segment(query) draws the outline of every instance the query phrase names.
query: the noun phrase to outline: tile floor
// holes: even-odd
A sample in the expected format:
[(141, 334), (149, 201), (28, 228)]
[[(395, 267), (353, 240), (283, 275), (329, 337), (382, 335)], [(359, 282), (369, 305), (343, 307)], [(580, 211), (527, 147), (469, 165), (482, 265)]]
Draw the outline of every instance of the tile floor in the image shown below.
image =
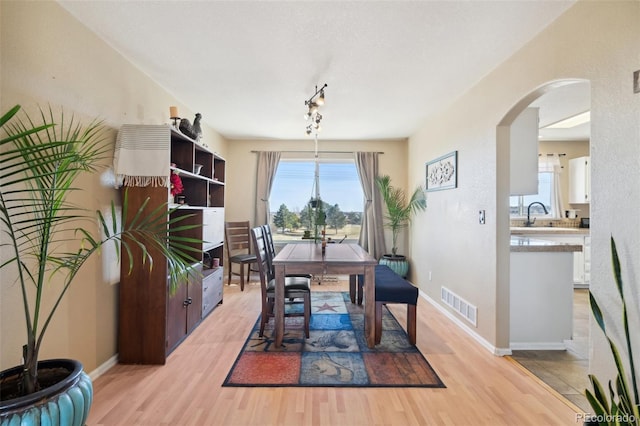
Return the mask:
[(567, 351), (513, 351), (512, 358), (518, 362), (535, 375), (567, 399), (586, 412), (592, 411), (584, 395), (584, 390), (590, 387), (587, 375), (588, 371), (589, 313), (588, 289), (575, 289), (574, 294), (574, 339), (567, 342)]

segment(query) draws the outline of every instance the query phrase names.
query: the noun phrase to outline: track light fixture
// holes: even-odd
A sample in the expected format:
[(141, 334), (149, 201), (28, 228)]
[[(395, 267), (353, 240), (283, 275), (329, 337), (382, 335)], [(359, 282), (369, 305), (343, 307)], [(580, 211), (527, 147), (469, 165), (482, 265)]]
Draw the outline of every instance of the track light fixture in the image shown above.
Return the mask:
[(319, 90), (316, 84), (315, 89), (315, 93), (307, 100), (305, 100), (305, 104), (308, 108), (308, 110), (304, 117), (305, 117), (305, 120), (310, 120), (311, 124), (307, 125), (306, 130), (306, 135), (311, 135), (315, 131), (316, 135), (321, 130), (320, 123), (323, 117), (318, 111), (318, 107), (324, 105), (325, 101), (325, 94), (324, 89), (329, 86), (325, 83)]

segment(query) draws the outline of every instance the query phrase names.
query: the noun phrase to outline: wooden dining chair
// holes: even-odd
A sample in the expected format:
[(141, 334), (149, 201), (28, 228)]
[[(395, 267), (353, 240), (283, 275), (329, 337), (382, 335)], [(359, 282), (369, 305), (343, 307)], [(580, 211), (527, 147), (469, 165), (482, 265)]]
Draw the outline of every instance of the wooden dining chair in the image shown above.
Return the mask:
[[(273, 264), (272, 262), (276, 255), (275, 249), (275, 245), (273, 240), (273, 236), (270, 225), (266, 224), (261, 226), (262, 227), (265, 244), (269, 258), (269, 263), (271, 270), (271, 274), (275, 277), (275, 271), (273, 268)], [(287, 277), (301, 277), (311, 279), (314, 277), (310, 274), (288, 274)]]
[[(261, 318), (259, 336), (263, 336), (265, 326), (270, 318), (274, 316), (275, 290), (275, 276), (272, 272), (273, 268), (270, 264), (267, 245), (264, 235), (263, 227), (256, 227), (251, 230), (252, 241), (257, 260), (258, 268), (260, 276), (262, 313)], [(300, 316), (304, 316), (304, 326), (305, 336), (309, 339), (309, 327), (311, 312), (310, 279), (306, 277), (298, 276), (294, 277), (285, 277), (284, 298), (285, 296), (285, 317)], [(291, 305), (294, 304), (303, 304), (303, 313), (292, 311), (287, 312), (286, 305)]]
[(273, 269), (272, 261), (275, 257), (276, 253), (275, 252), (275, 246), (271, 229), (270, 225), (266, 224), (261, 226), (264, 240), (265, 246), (267, 252), (267, 256), (269, 256), (269, 262), (272, 269), (271, 272), (275, 277), (275, 272)]
[[(225, 222), (225, 244), (229, 261), (228, 274), (228, 284), (230, 284), (232, 275), (239, 275), (241, 291), (244, 291), (245, 279), (244, 272), (245, 264), (247, 267), (247, 273), (246, 278), (248, 283), (250, 281), (251, 265), (256, 263), (256, 255), (251, 252), (251, 247), (250, 226), (249, 221), (243, 221), (239, 222)], [(233, 272), (233, 264), (239, 264), (240, 272)]]

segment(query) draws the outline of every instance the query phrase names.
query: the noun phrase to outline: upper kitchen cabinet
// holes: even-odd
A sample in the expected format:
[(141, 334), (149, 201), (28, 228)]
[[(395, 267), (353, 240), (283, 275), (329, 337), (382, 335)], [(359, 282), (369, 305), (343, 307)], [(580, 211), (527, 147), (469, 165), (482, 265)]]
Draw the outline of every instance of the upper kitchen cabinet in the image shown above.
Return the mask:
[(574, 204), (586, 204), (590, 203), (591, 180), (590, 179), (590, 156), (585, 156), (569, 160), (569, 177), (570, 181), (569, 190), (569, 203)]
[(538, 146), (539, 108), (527, 108), (517, 117), (510, 127), (510, 195), (526, 195), (537, 194), (538, 190)]

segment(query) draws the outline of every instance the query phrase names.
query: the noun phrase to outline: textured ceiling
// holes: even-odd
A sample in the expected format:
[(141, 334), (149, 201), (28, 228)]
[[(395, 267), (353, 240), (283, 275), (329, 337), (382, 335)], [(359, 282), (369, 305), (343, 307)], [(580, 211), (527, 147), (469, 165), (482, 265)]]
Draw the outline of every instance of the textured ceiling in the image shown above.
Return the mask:
[(306, 123), (304, 101), (314, 93), (316, 85), (328, 84), (321, 137), (335, 140), (402, 138), (412, 135), (426, 117), (456, 99), (571, 6), (574, 1), (289, 1), (64, 1), (59, 3), (145, 73), (175, 96), (176, 100), (201, 113), (204, 121), (228, 138), (303, 139)]

